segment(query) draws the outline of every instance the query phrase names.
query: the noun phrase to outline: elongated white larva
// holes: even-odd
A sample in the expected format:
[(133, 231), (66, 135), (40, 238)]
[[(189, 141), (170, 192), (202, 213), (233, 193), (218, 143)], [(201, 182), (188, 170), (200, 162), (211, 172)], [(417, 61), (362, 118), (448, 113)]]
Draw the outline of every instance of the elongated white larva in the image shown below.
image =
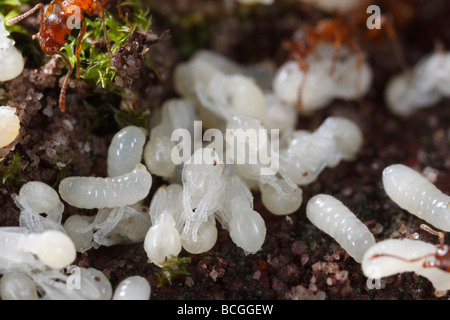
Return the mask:
[(435, 255), (438, 249), (435, 245), (418, 240), (404, 239), (389, 239), (378, 242), (367, 250), (363, 257), (362, 264), (362, 268), (364, 275), (371, 279), (375, 280), (390, 276), (398, 273), (409, 272), (414, 272), (429, 279), (432, 283), (438, 294), (446, 291), (450, 289), (450, 273), (435, 267), (424, 267), (424, 262), (432, 263), (436, 260)]
[(142, 158), (143, 150), (146, 138), (144, 131), (136, 126), (127, 126), (115, 134), (110, 144), (108, 151), (107, 165), (108, 175), (110, 177), (114, 177), (126, 174), (132, 170), (136, 164), (141, 162)]
[(143, 164), (137, 164), (135, 168), (130, 172), (121, 176), (109, 178), (81, 177), (69, 177), (62, 180), (59, 186), (59, 192), (61, 196), (66, 202), (75, 207), (88, 209), (99, 208), (109, 208), (120, 207), (128, 205), (132, 205), (145, 198), (149, 193), (152, 183), (152, 177)]
[(450, 196), (443, 193), (438, 189), (422, 175), (416, 171), (402, 164), (395, 164), (385, 168), (382, 177), (384, 189), (389, 197), (398, 205), (412, 214), (426, 221), (435, 227), (445, 231), (450, 231)]
[(355, 261), (360, 262), (366, 250), (375, 243), (375, 239), (373, 235), (367, 227), (341, 202), (335, 198), (331, 196), (323, 194), (319, 194), (311, 198), (308, 202), (306, 210), (308, 219), (317, 227), (335, 239), (347, 252)]

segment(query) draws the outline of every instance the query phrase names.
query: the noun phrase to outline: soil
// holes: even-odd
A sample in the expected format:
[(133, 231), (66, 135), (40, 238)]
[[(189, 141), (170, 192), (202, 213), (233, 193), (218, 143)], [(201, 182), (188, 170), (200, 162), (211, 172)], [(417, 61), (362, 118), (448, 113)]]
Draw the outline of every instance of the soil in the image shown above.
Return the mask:
[[(255, 207), (267, 224), (267, 236), (261, 251), (247, 256), (230, 239), (227, 231), (220, 229), (217, 244), (207, 253), (193, 256), (182, 250), (180, 257), (191, 258), (184, 265), (188, 274), (175, 275), (170, 281), (158, 286), (160, 268), (148, 263), (142, 243), (101, 248), (78, 255), (75, 264), (84, 267), (94, 267), (104, 272), (114, 287), (127, 276), (140, 275), (148, 279), (152, 287), (151, 300), (191, 299), (286, 300), (290, 299), (369, 300), (446, 300), (450, 296), (435, 297), (432, 285), (427, 279), (408, 272), (383, 279), (381, 289), (369, 289), (359, 263), (355, 262), (333, 239), (313, 226), (305, 216), (305, 206), (310, 197), (319, 193), (328, 193), (340, 199), (370, 228), (377, 240), (411, 237), (416, 231), (422, 240), (438, 244), (437, 238), (418, 229), (422, 221), (401, 209), (386, 196), (381, 184), (381, 171), (392, 163), (402, 163), (436, 178), (435, 185), (446, 194), (450, 194), (450, 100), (444, 99), (432, 107), (420, 110), (407, 118), (400, 118), (389, 112), (384, 101), (384, 90), (388, 79), (403, 69), (394, 55), (392, 42), (384, 33), (372, 38), (365, 38), (367, 27), (354, 28), (356, 40), (366, 54), (374, 72), (373, 86), (362, 102), (335, 100), (325, 108), (298, 119), (298, 129), (315, 130), (327, 116), (344, 116), (353, 120), (362, 128), (365, 139), (363, 147), (355, 161), (340, 163), (336, 168), (326, 169), (315, 182), (303, 188), (303, 203), (299, 211), (286, 217), (274, 216), (262, 206), (259, 195), (255, 193)], [(25, 181), (38, 180), (56, 186), (62, 175), (81, 175), (106, 176), (106, 151), (112, 136), (119, 127), (110, 108), (93, 108), (108, 102), (120, 110), (121, 103), (114, 94), (81, 80), (72, 79), (67, 96), (66, 112), (60, 113), (57, 103), (59, 92), (58, 82), (65, 73), (64, 64), (55, 57), (40, 65), (30, 58), (22, 75), (3, 85), (2, 98), (19, 109), (22, 127), (20, 136), (11, 147), (0, 149), (0, 157), (5, 157), (2, 174), (13, 169), (13, 154), (22, 155), (20, 179), (10, 180), (0, 186), (0, 226), (18, 226), (19, 212), (11, 197)], [(330, 15), (294, 0), (276, 0), (273, 6), (241, 7), (233, 1), (201, 0), (146, 1), (152, 13), (153, 32), (161, 36), (168, 29), (171, 35), (150, 46), (147, 53), (160, 72), (160, 79), (149, 69), (135, 63), (128, 73), (123, 71), (124, 61), (116, 61), (122, 76), (116, 85), (123, 86), (138, 97), (134, 103), (147, 112), (153, 112), (166, 99), (175, 95), (171, 83), (171, 73), (176, 63), (188, 58), (197, 48), (210, 48), (244, 64), (269, 59), (279, 64), (288, 59), (283, 45), (298, 28), (315, 24)], [(437, 43), (450, 48), (450, 23), (446, 15), (450, 10), (450, 2), (445, 0), (419, 1), (396, 1), (408, 4), (402, 9), (414, 9), (411, 16), (397, 15), (399, 9), (387, 1), (374, 1), (384, 13), (391, 13), (397, 17), (397, 39), (407, 63), (412, 66), (422, 57), (432, 51)], [(96, 212), (66, 207), (64, 219), (73, 214), (92, 214)], [(363, 9), (344, 21), (366, 20), (367, 14)], [(148, 201), (155, 190), (163, 181), (156, 177)], [(142, 45), (155, 39), (148, 35), (138, 39)], [(129, 59), (139, 63), (139, 56), (128, 51)], [(107, 11), (115, 7), (114, 1), (107, 6)], [(27, 39), (17, 38), (18, 45)], [(36, 28), (36, 24), (29, 23), (29, 28)]]

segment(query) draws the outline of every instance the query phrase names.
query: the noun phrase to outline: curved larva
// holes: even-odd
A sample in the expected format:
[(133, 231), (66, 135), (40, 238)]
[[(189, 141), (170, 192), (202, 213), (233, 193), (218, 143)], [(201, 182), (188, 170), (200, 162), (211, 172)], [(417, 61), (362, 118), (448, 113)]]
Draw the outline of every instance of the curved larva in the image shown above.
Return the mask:
[(381, 241), (369, 248), (363, 256), (362, 265), (362, 270), (365, 276), (374, 280), (400, 273), (407, 272), (413, 272), (429, 279), (436, 291), (436, 294), (440, 295), (450, 289), (450, 273), (435, 267), (423, 267), (424, 262), (432, 263), (436, 260), (435, 255), (438, 249), (433, 245), (419, 240), (403, 239), (390, 239)]
[(421, 267), (425, 259), (435, 254), (437, 249), (434, 245), (419, 240), (405, 239), (387, 239), (377, 243), (368, 249), (364, 255), (362, 261), (362, 270), (365, 275), (374, 279), (390, 276), (398, 273), (414, 271)]
[(375, 243), (375, 239), (371, 232), (342, 202), (331, 196), (323, 194), (319, 194), (311, 198), (308, 202), (306, 210), (308, 219), (317, 227), (335, 239), (347, 252), (351, 256), (358, 262), (360, 262), (366, 250)]
[(121, 176), (110, 178), (80, 177), (71, 177), (63, 179), (59, 186), (59, 192), (61, 196), (66, 202), (75, 207), (88, 209), (99, 208), (111, 208), (120, 207), (128, 205), (132, 205), (145, 198), (149, 193), (152, 183), (152, 177), (143, 164), (137, 164), (135, 168), (130, 172)]
[(108, 176), (113, 177), (119, 176), (128, 173), (134, 168), (136, 164), (141, 162), (142, 158), (143, 150), (146, 138), (144, 131), (136, 126), (127, 126), (115, 134), (109, 146), (107, 162), (108, 166)]
[(385, 168), (382, 175), (383, 185), (388, 196), (398, 205), (412, 214), (424, 220), (435, 227), (445, 231), (450, 231), (450, 196), (443, 193), (418, 172), (402, 164), (395, 164)]

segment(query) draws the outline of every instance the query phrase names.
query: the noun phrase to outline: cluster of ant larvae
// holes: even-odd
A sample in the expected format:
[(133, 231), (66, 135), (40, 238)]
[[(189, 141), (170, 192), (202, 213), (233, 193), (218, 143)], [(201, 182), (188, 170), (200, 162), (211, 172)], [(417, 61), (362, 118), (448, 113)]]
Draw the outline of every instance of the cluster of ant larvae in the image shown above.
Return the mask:
[[(426, 278), (430, 281), (435, 289), (435, 294), (439, 296), (446, 293), (450, 288), (450, 273), (446, 270), (435, 267), (436, 261), (436, 255), (439, 249), (438, 247), (420, 240), (406, 239), (389, 239), (378, 242), (367, 250), (363, 257), (362, 264), (362, 268), (364, 275), (372, 281), (378, 281), (379, 289), (381, 286), (380, 279), (386, 277), (405, 272), (413, 272)], [(371, 285), (377, 285), (377, 283)]]
[(309, 66), (308, 72), (303, 72), (300, 68), (298, 61), (287, 61), (278, 69), (273, 81), (273, 91), (284, 104), (299, 105), (301, 113), (309, 113), (315, 110), (326, 107), (334, 99), (354, 100), (360, 98), (365, 95), (371, 86), (373, 74), (370, 65), (365, 61), (360, 61), (361, 58), (360, 53), (353, 53), (346, 46), (342, 46), (337, 61), (334, 72), (330, 76), (330, 64), (332, 60), (333, 62), (335, 49), (333, 45), (325, 43), (320, 43), (317, 47), (314, 52), (307, 56), (306, 60)]
[(390, 80), (386, 88), (385, 97), (387, 104), (391, 112), (399, 116), (406, 117), (414, 113), (416, 110), (434, 105), (444, 97), (450, 97), (450, 88), (450, 54), (441, 50), (436, 51), (424, 57), (414, 66), (412, 70), (407, 70), (402, 73), (395, 76)]
[(329, 195), (320, 194), (311, 198), (308, 202), (306, 210), (307, 217), (315, 226), (335, 239), (348, 254), (358, 262), (363, 261), (363, 256), (368, 249), (375, 244), (375, 239), (373, 235), (364, 223), (359, 220), (342, 202)]
[(15, 140), (19, 134), (20, 126), (20, 121), (16, 113), (16, 109), (12, 107), (6, 106), (0, 106), (0, 133), (1, 131), (0, 140), (0, 148), (7, 146)]
[(174, 74), (174, 86), (178, 93), (192, 102), (196, 107), (198, 114), (198, 118), (202, 121), (205, 128), (211, 128), (224, 129), (224, 125), (236, 115), (247, 115), (263, 121), (267, 128), (276, 128), (282, 130), (294, 128), (297, 111), (295, 106), (285, 104), (272, 92), (271, 85), (275, 70), (273, 65), (266, 63), (261, 63), (249, 66), (242, 66), (214, 52), (202, 50), (194, 54), (189, 61), (177, 65)]
[(8, 81), (14, 79), (22, 73), (24, 66), (24, 61), (21, 53), (14, 45), (14, 41), (8, 38), (9, 34), (5, 27), (4, 20), (0, 17), (0, 81)]
[(340, 117), (329, 117), (313, 132), (302, 130), (295, 131), (286, 139), (287, 147), (280, 149), (280, 171), (282, 171), (298, 185), (304, 185), (312, 183), (326, 167), (332, 168), (338, 165), (341, 160), (349, 161), (354, 159), (362, 146), (363, 142), (363, 135), (361, 130), (356, 123), (346, 118)]
[(418, 172), (402, 164), (394, 164), (387, 167), (383, 170), (382, 178), (384, 189), (388, 196), (398, 205), (403, 209), (425, 221), (437, 228), (446, 231), (450, 231), (450, 197), (442, 192), (426, 178)]

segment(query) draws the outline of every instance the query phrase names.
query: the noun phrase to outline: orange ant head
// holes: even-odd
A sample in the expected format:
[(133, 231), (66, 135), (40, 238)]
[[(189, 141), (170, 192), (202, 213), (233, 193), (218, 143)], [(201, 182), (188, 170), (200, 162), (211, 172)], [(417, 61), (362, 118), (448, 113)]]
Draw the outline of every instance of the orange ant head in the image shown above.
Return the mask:
[(71, 30), (68, 26), (67, 21), (67, 16), (63, 12), (51, 13), (45, 18), (43, 22), (39, 34), (41, 49), (49, 55), (53, 55), (58, 52), (61, 48), (66, 42), (70, 35)]

